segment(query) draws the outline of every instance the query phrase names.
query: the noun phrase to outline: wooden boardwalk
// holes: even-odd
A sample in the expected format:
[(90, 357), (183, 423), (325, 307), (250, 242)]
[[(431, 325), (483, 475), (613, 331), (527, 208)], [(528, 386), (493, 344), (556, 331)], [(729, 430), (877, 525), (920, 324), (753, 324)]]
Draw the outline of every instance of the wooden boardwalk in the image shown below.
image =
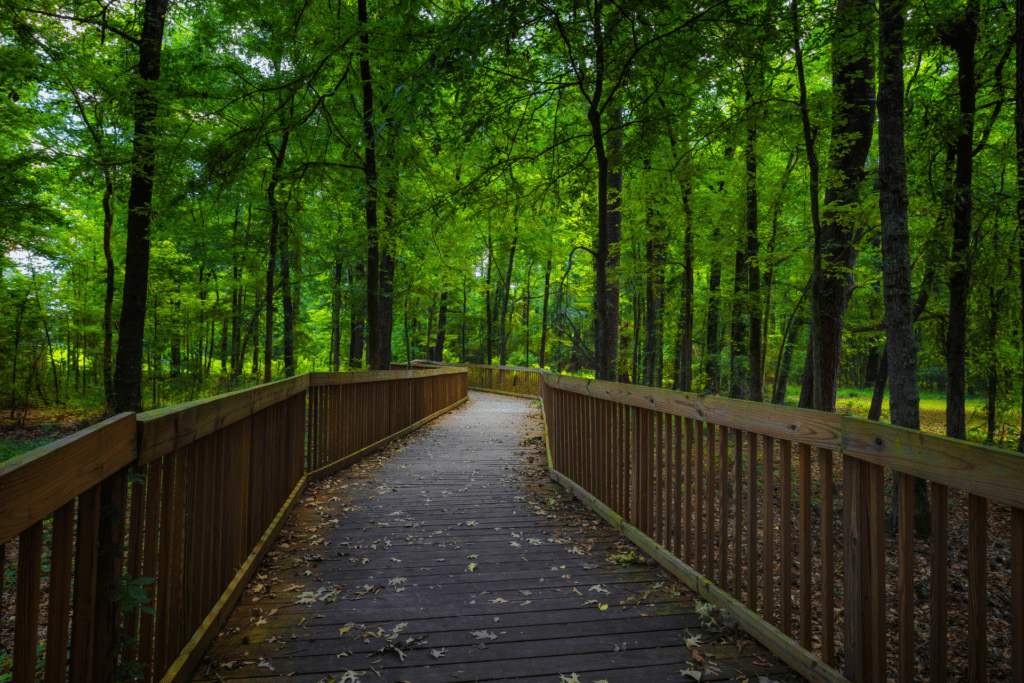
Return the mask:
[(522, 441), (541, 429), (528, 400), (471, 392), (470, 402), (410, 436), (398, 452), (371, 459), (322, 482), (311, 489), (193, 676), (196, 681), (243, 679), (318, 683), (368, 681), (421, 683), (502, 679), (623, 683), (695, 680), (680, 671), (704, 671), (700, 680), (802, 680), (746, 635), (727, 635), (704, 627), (694, 605), (696, 596), (656, 565), (615, 562), (631, 552), (621, 535), (579, 504), (566, 502), (561, 489), (538, 475), (542, 459)]

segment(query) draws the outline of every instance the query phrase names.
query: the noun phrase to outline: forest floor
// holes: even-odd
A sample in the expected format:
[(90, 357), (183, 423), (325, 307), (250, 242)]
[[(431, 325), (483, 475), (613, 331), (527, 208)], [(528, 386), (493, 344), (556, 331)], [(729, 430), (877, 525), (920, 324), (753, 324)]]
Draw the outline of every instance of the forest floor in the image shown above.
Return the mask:
[(8, 410), (0, 414), (0, 464), (19, 455), (86, 428), (103, 419), (102, 410), (57, 408), (31, 409), (23, 413), (19, 411), (13, 418)]

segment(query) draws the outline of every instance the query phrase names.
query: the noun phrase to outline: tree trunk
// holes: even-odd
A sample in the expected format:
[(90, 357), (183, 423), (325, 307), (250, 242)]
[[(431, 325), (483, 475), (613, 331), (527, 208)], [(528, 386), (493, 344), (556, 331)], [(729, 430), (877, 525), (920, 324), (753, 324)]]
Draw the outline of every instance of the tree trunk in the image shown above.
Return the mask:
[(491, 300), (491, 273), (494, 255), (492, 242), (489, 235), (487, 244), (488, 250), (488, 256), (485, 289), (485, 306), (486, 328), (486, 365), (490, 365), (492, 361), (493, 355), (492, 343), (493, 337), (493, 324)]
[[(1024, 64), (1024, 0), (1015, 0), (1016, 32), (1017, 39), (1015, 43), (1016, 57), (1015, 103), (1015, 127), (1017, 179), (1017, 189), (1018, 195), (1016, 207), (1020, 266), (1020, 290), (1024, 293), (1024, 69), (1020, 65)], [(1018, 450), (1024, 453), (1024, 376), (1022, 379), (1021, 428)], [(1024, 298), (1022, 298), (1021, 309), (1021, 323), (1024, 330)], [(1022, 345), (1022, 354), (1024, 354), (1024, 345)]]
[[(343, 294), (343, 286), (342, 275), (343, 269), (341, 260), (335, 260), (333, 276), (332, 309), (332, 334), (331, 338), (330, 363), (331, 370), (335, 372), (340, 371), (341, 364), (340, 360), (341, 346), (341, 309)], [(349, 291), (351, 297), (351, 274), (349, 280)]]
[(746, 242), (745, 261), (747, 280), (747, 289), (746, 306), (749, 318), (749, 357), (747, 400), (763, 402), (763, 357), (761, 341), (761, 296), (760, 292), (761, 278), (759, 265), (758, 206), (757, 180), (758, 158), (756, 153), (757, 135), (757, 119), (755, 115), (749, 123), (746, 162)]
[(731, 398), (742, 399), (746, 398), (748, 368), (746, 355), (747, 347), (747, 323), (745, 314), (746, 292), (748, 280), (746, 269), (745, 249), (738, 244), (735, 252), (734, 265), (734, 283), (730, 340), (730, 359), (729, 394)]
[(363, 368), (364, 342), (366, 319), (366, 298), (364, 294), (354, 292), (355, 282), (363, 279), (365, 269), (363, 264), (360, 260), (355, 267), (356, 276), (353, 280), (352, 271), (348, 271), (349, 297), (350, 333), (349, 356), (349, 367), (359, 369)]
[(443, 357), (447, 322), (447, 313), (448, 309), (447, 305), (448, 291), (441, 293), (439, 308), (438, 326), (436, 338), (437, 340), (434, 352), (434, 361), (441, 362), (445, 361)]
[(791, 18), (794, 30), (795, 62), (798, 78), (800, 111), (805, 150), (808, 164), (810, 205), (814, 243), (813, 269), (811, 284), (811, 332), (808, 339), (807, 355), (801, 386), (800, 407), (814, 407), (814, 357), (816, 353), (814, 339), (820, 335), (819, 292), (819, 277), (821, 269), (821, 226), (819, 210), (819, 162), (814, 146), (814, 133), (810, 121), (807, 99), (807, 90), (801, 43), (802, 34), (800, 24), (797, 0), (791, 0)]
[(102, 363), (105, 411), (106, 415), (113, 415), (115, 406), (115, 398), (113, 374), (113, 305), (115, 290), (115, 266), (112, 254), (111, 238), (114, 219), (113, 201), (114, 187), (109, 171), (104, 171), (105, 189), (102, 202), (104, 216), (103, 231), (103, 245), (105, 261), (105, 287), (103, 325), (103, 337), (104, 341)]
[(382, 367), (380, 330), (381, 309), (380, 240), (377, 217), (378, 177), (375, 152), (376, 146), (376, 134), (374, 116), (373, 81), (369, 56), (369, 23), (367, 7), (367, 0), (358, 0), (358, 20), (362, 25), (360, 40), (363, 52), (360, 57), (360, 74), (362, 82), (362, 124), (365, 148), (363, 171), (367, 191), (365, 212), (367, 233), (366, 295), (367, 299), (367, 365), (370, 370), (387, 369)]
[(145, 0), (139, 44), (138, 84), (135, 96), (133, 151), (135, 162), (131, 173), (126, 231), (125, 277), (122, 288), (123, 296), (114, 373), (115, 412), (142, 411), (142, 366), (150, 249), (149, 230), (153, 213), (153, 197), (158, 129), (158, 97), (153, 86), (160, 76), (162, 42), (169, 0)]
[(544, 289), (542, 313), (542, 330), (540, 346), (538, 367), (542, 369), (546, 367), (546, 355), (548, 322), (548, 310), (550, 290), (550, 278), (552, 267), (552, 261), (548, 258), (546, 267)]
[(266, 280), (266, 295), (264, 357), (264, 382), (270, 382), (272, 378), (273, 362), (274, 302), (275, 280), (275, 271), (277, 267), (279, 243), (281, 236), (281, 209), (276, 196), (281, 170), (283, 166), (289, 140), (289, 130), (283, 133), (277, 149), (274, 153), (274, 167), (267, 190), (268, 208), (270, 219), (269, 252)]
[(293, 377), (295, 373), (294, 326), (294, 313), (291, 274), (291, 264), (292, 256), (290, 246), (290, 236), (287, 224), (286, 223), (281, 231), (280, 264), (282, 297), (283, 329), (283, 349), (284, 371), (285, 377)]
[[(380, 347), (377, 356), (379, 360), (377, 367), (371, 366), (371, 369), (384, 370), (390, 369), (392, 356), (391, 349), (391, 341), (393, 329), (394, 279), (396, 264), (392, 249), (384, 239), (379, 242), (379, 283), (378, 324), (377, 341)], [(393, 185), (387, 190), (384, 217), (384, 235), (392, 235), (394, 231), (394, 210), (397, 193), (397, 187)]]
[[(995, 354), (993, 353), (989, 364), (986, 412), (987, 416), (987, 434), (986, 441), (990, 444), (994, 443), (996, 424), (996, 404), (999, 366), (995, 359)], [(990, 287), (990, 315), (989, 324), (990, 348), (994, 351), (999, 329), (999, 300), (1005, 295), (1002, 290), (997, 291), (995, 287)]]
[(973, 138), (976, 103), (975, 47), (978, 29), (978, 0), (968, 0), (966, 12), (944, 39), (956, 52), (959, 96), (959, 133), (956, 139), (956, 167), (954, 183), (953, 240), (949, 274), (949, 317), (946, 342), (947, 389), (946, 428), (947, 436), (966, 440), (966, 416), (965, 412), (967, 315), (970, 274), (970, 244), (973, 202), (972, 195), (973, 173)]
[(500, 317), (499, 339), (500, 365), (507, 365), (507, 352), (506, 319), (510, 295), (511, 280), (513, 271), (514, 261), (518, 236), (518, 225), (514, 233), (510, 249), (508, 263), (504, 283), (504, 290), (502, 298)]

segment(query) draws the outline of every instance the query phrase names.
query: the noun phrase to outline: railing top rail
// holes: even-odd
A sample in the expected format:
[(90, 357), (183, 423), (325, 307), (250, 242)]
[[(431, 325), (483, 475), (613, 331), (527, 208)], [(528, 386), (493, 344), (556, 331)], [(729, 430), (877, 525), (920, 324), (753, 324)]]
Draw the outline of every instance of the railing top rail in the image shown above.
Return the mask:
[(91, 488), (121, 468), (131, 463), (136, 458), (136, 416), (131, 413), (122, 413), (86, 429), (31, 451), (0, 465), (0, 545), (57, 510), (84, 490)]
[(663, 412), (827, 449), (981, 496), (998, 503), (1024, 509), (1024, 455), (984, 445), (894, 426), (851, 416), (777, 405), (680, 392), (671, 390), (565, 376), (543, 371), (544, 382), (550, 387), (634, 406)]
[(433, 365), (446, 367), (477, 368), (518, 371), (541, 373), (540, 368), (535, 368), (515, 366), (508, 366), (464, 363), (453, 363), (425, 360), (427, 359), (416, 359), (410, 362), (414, 364)]

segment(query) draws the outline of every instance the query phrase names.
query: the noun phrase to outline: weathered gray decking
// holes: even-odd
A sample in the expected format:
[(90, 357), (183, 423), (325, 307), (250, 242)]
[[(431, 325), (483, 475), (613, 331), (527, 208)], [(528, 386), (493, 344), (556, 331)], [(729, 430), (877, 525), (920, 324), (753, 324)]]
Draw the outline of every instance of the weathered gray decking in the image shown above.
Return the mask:
[(559, 488), (549, 482), (543, 489), (529, 474), (537, 463), (525, 463), (521, 439), (539, 429), (526, 399), (471, 392), (470, 402), (413, 435), (405, 447), (376, 466), (372, 462), (320, 483), (308, 495), (195, 674), (195, 680), (368, 681), (420, 683), (504, 679), (630, 682), (689, 681), (680, 670), (705, 668), (700, 660), (707, 657), (716, 673), (706, 673), (700, 680), (801, 680), (749, 638), (726, 637), (704, 629), (695, 611), (693, 595), (655, 565), (623, 567), (609, 560), (623, 537), (586, 510), (567, 516), (578, 525), (567, 528), (565, 515), (547, 508), (552, 501), (564, 512)]

